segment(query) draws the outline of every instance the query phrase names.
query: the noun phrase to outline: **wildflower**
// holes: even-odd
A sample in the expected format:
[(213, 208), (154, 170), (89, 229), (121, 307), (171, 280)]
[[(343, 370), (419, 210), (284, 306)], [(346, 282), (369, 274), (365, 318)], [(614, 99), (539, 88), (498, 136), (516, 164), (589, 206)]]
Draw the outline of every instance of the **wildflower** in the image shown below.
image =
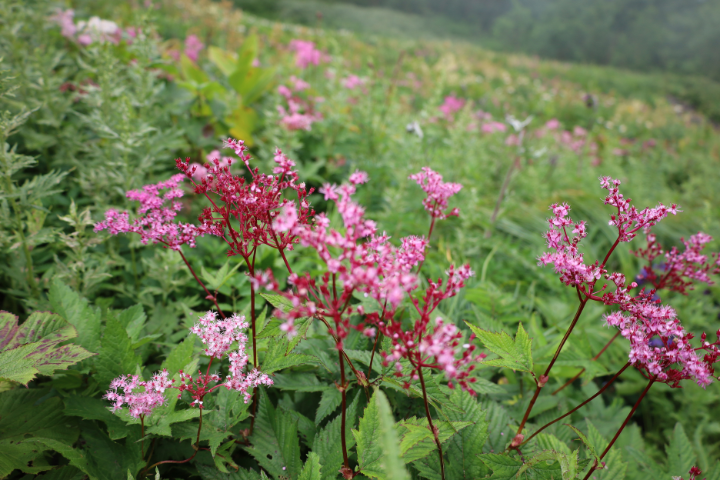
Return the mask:
[(77, 32), (80, 34), (77, 39), (81, 45), (86, 46), (92, 43), (103, 43), (108, 42), (116, 44), (119, 42), (122, 32), (116, 23), (109, 20), (103, 20), (96, 16), (92, 16), (88, 21), (80, 21), (77, 25)]
[[(150, 415), (156, 407), (164, 405), (165, 401), (164, 393), (166, 389), (172, 387), (174, 380), (168, 380), (168, 371), (165, 369), (161, 372), (154, 374), (150, 381), (141, 381), (137, 375), (123, 375), (113, 380), (110, 385), (110, 388), (103, 397), (113, 402), (113, 412), (121, 409), (124, 405), (128, 405), (128, 413), (135, 418)], [(144, 389), (141, 391), (136, 391), (140, 388)]]
[(484, 133), (505, 132), (507, 129), (506, 125), (500, 122), (490, 122), (482, 125), (481, 130)]
[(297, 95), (297, 94), (311, 87), (308, 83), (294, 76), (290, 77), (290, 84), (292, 88), (282, 85), (278, 86), (278, 93), (287, 101), (287, 107), (279, 105), (277, 109), (279, 113), (282, 117), (279, 123), (289, 130), (310, 130), (313, 122), (323, 119), (319, 113), (314, 111), (314, 102), (320, 101), (317, 98), (313, 101), (308, 99), (304, 99)]
[[(249, 402), (252, 396), (251, 390), (260, 385), (272, 386), (273, 382), (267, 375), (260, 372), (256, 369), (246, 373), (245, 370), (248, 363), (248, 357), (245, 351), (248, 338), (243, 332), (248, 326), (244, 316), (233, 315), (226, 319), (218, 319), (216, 313), (209, 310), (190, 331), (197, 335), (206, 347), (205, 353), (213, 359), (221, 359), (227, 354), (230, 363), (229, 372), (223, 383), (217, 383), (222, 380), (218, 374), (209, 374), (210, 366), (204, 375), (200, 370), (196, 379), (180, 370), (181, 383), (178, 388), (180, 392), (188, 391), (194, 400), (192, 404), (202, 409), (205, 396), (222, 385), (229, 390), (239, 391), (244, 397), (245, 404)], [(237, 341), (237, 350), (230, 351), (233, 343)], [(214, 387), (209, 387), (209, 383), (216, 383)]]
[(314, 42), (295, 39), (290, 42), (290, 49), (296, 52), (296, 66), (302, 69), (307, 68), (310, 64), (317, 66), (323, 61), (327, 61), (327, 56), (315, 48)]
[(365, 80), (364, 80), (359, 77), (355, 75), (350, 75), (342, 80), (342, 85), (349, 90), (353, 90), (357, 88), (361, 87), (365, 84)]
[(196, 62), (198, 58), (200, 52), (205, 46), (196, 35), (192, 34), (187, 36), (185, 40), (185, 54), (188, 58), (194, 62)]
[(461, 98), (456, 97), (452, 95), (450, 96), (446, 96), (443, 103), (439, 108), (443, 113), (448, 120), (452, 120), (455, 113), (462, 109), (466, 102), (466, 100)]
[(560, 123), (559, 120), (555, 119), (550, 119), (552, 120), (547, 121), (544, 127), (548, 130), (556, 130), (560, 127)]
[(51, 16), (50, 20), (61, 27), (61, 35), (66, 38), (70, 39), (74, 39), (77, 29), (73, 19), (74, 19), (74, 11), (70, 9), (65, 10), (57, 9), (55, 15)]
[(423, 167), (421, 172), (409, 176), (410, 179), (415, 180), (418, 185), (420, 185), (427, 195), (423, 202), (424, 207), (434, 219), (443, 219), (449, 216), (459, 216), (459, 209), (454, 208), (449, 212), (444, 211), (448, 208), (448, 199), (457, 193), (462, 189), (462, 185), (457, 183), (444, 183), (440, 174), (427, 167)]
[[(110, 234), (116, 235), (120, 233), (136, 233), (140, 235), (143, 244), (154, 243), (161, 243), (170, 249), (179, 251), (182, 245), (187, 244), (190, 248), (195, 248), (195, 240), (197, 236), (202, 236), (204, 232), (193, 225), (174, 222), (175, 217), (182, 207), (181, 203), (174, 200), (183, 196), (183, 190), (177, 187), (183, 179), (183, 175), (178, 174), (165, 181), (145, 186), (142, 190), (131, 190), (126, 193), (127, 198), (140, 202), (138, 213), (143, 214), (130, 223), (128, 211), (120, 212), (113, 209), (108, 210), (105, 215), (105, 220), (96, 224), (94, 230), (98, 232), (107, 229)], [(168, 191), (161, 195), (161, 190)]]

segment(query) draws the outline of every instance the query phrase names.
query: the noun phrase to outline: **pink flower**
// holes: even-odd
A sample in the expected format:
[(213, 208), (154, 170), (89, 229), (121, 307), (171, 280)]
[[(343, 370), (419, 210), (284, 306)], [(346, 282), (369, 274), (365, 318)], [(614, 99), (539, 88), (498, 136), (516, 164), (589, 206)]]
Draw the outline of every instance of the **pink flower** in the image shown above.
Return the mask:
[(560, 128), (560, 124), (559, 120), (555, 119), (552, 119), (547, 122), (546, 121), (545, 128), (548, 130), (556, 130)]
[(313, 42), (294, 39), (290, 43), (290, 49), (296, 52), (296, 66), (302, 69), (306, 68), (311, 64), (316, 66), (320, 64), (321, 61), (326, 61), (327, 56), (315, 48), (315, 44)]
[(280, 123), (289, 130), (303, 130), (310, 131), (312, 123), (316, 120), (314, 116), (298, 113), (294, 113), (292, 114), (286, 115), (281, 119)]
[(515, 134), (511, 134), (506, 138), (505, 143), (505, 145), (510, 146), (519, 146), (521, 142), (520, 143), (520, 138)]
[(506, 125), (500, 122), (490, 122), (482, 125), (481, 130), (484, 133), (505, 132), (507, 129)]
[(196, 35), (192, 34), (187, 36), (185, 40), (185, 54), (188, 58), (194, 62), (196, 62), (198, 58), (199, 54), (205, 46)]
[(354, 185), (356, 185), (363, 184), (368, 182), (369, 178), (367, 173), (362, 171), (357, 170), (352, 174), (351, 174), (349, 178), (349, 182)]
[(351, 75), (342, 80), (342, 85), (346, 88), (352, 90), (362, 86), (365, 84), (365, 81), (359, 77), (355, 75)]
[[(141, 381), (137, 375), (123, 375), (113, 380), (110, 385), (110, 388), (103, 397), (113, 402), (113, 412), (121, 409), (124, 405), (128, 405), (128, 412), (132, 417), (137, 418), (143, 417), (151, 414), (156, 407), (164, 405), (165, 401), (164, 393), (167, 388), (172, 388), (174, 381), (168, 380), (168, 371), (164, 369), (162, 372), (154, 374), (150, 381)], [(144, 391), (135, 391), (141, 387)]]
[(455, 113), (462, 109), (466, 102), (466, 100), (451, 95), (445, 97), (444, 102), (439, 108), (443, 113), (448, 120), (452, 120), (454, 113)]
[[(96, 232), (108, 229), (110, 234), (116, 235), (120, 233), (136, 233), (140, 235), (143, 244), (154, 243), (161, 243), (168, 248), (179, 251), (182, 245), (187, 244), (190, 248), (195, 248), (195, 240), (197, 236), (202, 236), (205, 232), (190, 224), (174, 223), (175, 217), (182, 207), (181, 203), (174, 200), (183, 196), (183, 190), (177, 187), (183, 179), (184, 175), (178, 174), (165, 181), (143, 187), (143, 190), (132, 190), (127, 192), (126, 196), (141, 203), (137, 213), (143, 214), (130, 223), (128, 211), (121, 213), (111, 209), (106, 212), (105, 221), (97, 223), (94, 228)], [(161, 195), (161, 190), (168, 191)]]
[(459, 210), (455, 208), (449, 212), (444, 211), (448, 208), (448, 199), (457, 193), (462, 189), (462, 185), (457, 183), (443, 183), (443, 176), (428, 167), (423, 167), (421, 172), (409, 176), (410, 179), (415, 180), (418, 185), (420, 185), (427, 195), (423, 202), (426, 210), (430, 213), (433, 218), (443, 219), (449, 216), (455, 216), (459, 215)]
[(55, 23), (61, 27), (61, 35), (66, 38), (73, 39), (77, 31), (77, 28), (74, 22), (74, 11), (71, 9), (65, 10), (57, 9), (55, 15), (50, 17), (50, 21)]

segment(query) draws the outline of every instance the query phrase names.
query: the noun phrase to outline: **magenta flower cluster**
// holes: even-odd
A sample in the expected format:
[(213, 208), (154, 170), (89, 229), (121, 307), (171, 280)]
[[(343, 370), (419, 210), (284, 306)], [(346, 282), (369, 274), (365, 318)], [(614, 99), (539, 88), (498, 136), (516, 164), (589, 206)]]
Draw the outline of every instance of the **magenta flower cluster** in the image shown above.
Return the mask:
[[(578, 245), (587, 234), (585, 222), (573, 222), (568, 216), (570, 208), (567, 204), (555, 204), (550, 207), (554, 215), (549, 219), (550, 229), (545, 235), (549, 248), (556, 251), (543, 254), (538, 260), (540, 265), (553, 264), (563, 283), (576, 288), (579, 295), (587, 299), (618, 306), (619, 310), (605, 316), (606, 325), (618, 328), (622, 336), (630, 341), (631, 347), (628, 360), (637, 368), (659, 381), (678, 388), (680, 380), (694, 378), (699, 385), (707, 386), (714, 374), (713, 366), (720, 354), (718, 348), (719, 342), (708, 344), (703, 333), (703, 344), (699, 349), (707, 351), (705, 357), (701, 359), (689, 342), (694, 336), (684, 331), (673, 307), (661, 305), (655, 296), (656, 290), (631, 295), (630, 291), (638, 286), (635, 282), (627, 284), (625, 276), (619, 273), (609, 273), (605, 268), (609, 256), (619, 243), (631, 241), (641, 229), (648, 233), (650, 228), (670, 214), (677, 214), (680, 210), (674, 204), (669, 207), (660, 204), (654, 208), (637, 209), (619, 191), (620, 181), (604, 176), (600, 180), (602, 188), (609, 190), (604, 203), (615, 207), (616, 212), (610, 216), (609, 224), (617, 229), (619, 236), (603, 261), (586, 264)], [(706, 257), (699, 255), (699, 248), (707, 241), (707, 237), (701, 235), (686, 243), (688, 249), (683, 257), (674, 251), (668, 256), (670, 272), (678, 275), (683, 272), (701, 279), (707, 279), (702, 272), (688, 267), (688, 263), (705, 263)], [(596, 290), (596, 283), (602, 277), (616, 286), (614, 291), (602, 293), (607, 289), (608, 283)], [(659, 254), (652, 243), (648, 255), (653, 258)], [(662, 346), (654, 346), (652, 340), (658, 336)], [(672, 368), (674, 364), (679, 364), (680, 369)]]
[(113, 413), (127, 404), (129, 415), (135, 418), (150, 415), (155, 408), (164, 405), (165, 401), (164, 393), (166, 389), (173, 387), (174, 380), (168, 380), (168, 371), (164, 369), (163, 371), (155, 374), (150, 381), (143, 381), (136, 375), (123, 375), (113, 380), (110, 385), (110, 388), (103, 397), (113, 402)]
[(300, 93), (311, 87), (308, 83), (294, 76), (290, 76), (289, 86), (283, 85), (278, 86), (278, 92), (285, 100), (288, 106), (278, 105), (277, 110), (281, 117), (280, 124), (289, 130), (310, 130), (313, 123), (322, 119), (322, 115), (314, 109), (314, 103), (322, 99), (305, 96), (305, 98), (301, 97)]
[(462, 189), (462, 185), (457, 183), (445, 183), (441, 175), (427, 167), (423, 167), (421, 172), (409, 176), (409, 178), (416, 181), (427, 195), (423, 202), (424, 207), (430, 214), (433, 219), (444, 219), (450, 216), (459, 216), (459, 208), (454, 208), (447, 212), (449, 198), (457, 193)]
[(140, 235), (143, 244), (154, 243), (160, 243), (173, 250), (180, 250), (181, 245), (186, 244), (192, 248), (195, 248), (195, 240), (197, 236), (202, 236), (204, 232), (193, 225), (174, 222), (176, 216), (183, 206), (177, 199), (183, 196), (183, 192), (179, 185), (185, 175), (178, 174), (165, 181), (152, 185), (147, 185), (141, 190), (132, 190), (127, 192), (127, 198), (140, 202), (139, 216), (131, 222), (128, 211), (120, 212), (113, 209), (108, 210), (105, 215), (105, 221), (96, 224), (94, 230), (98, 232), (106, 229), (113, 235), (121, 233), (135, 233)]
[(291, 41), (289, 46), (290, 50), (295, 52), (295, 62), (297, 67), (304, 69), (311, 65), (318, 66), (321, 62), (325, 62), (329, 60), (328, 55), (315, 48), (315, 42), (296, 39)]

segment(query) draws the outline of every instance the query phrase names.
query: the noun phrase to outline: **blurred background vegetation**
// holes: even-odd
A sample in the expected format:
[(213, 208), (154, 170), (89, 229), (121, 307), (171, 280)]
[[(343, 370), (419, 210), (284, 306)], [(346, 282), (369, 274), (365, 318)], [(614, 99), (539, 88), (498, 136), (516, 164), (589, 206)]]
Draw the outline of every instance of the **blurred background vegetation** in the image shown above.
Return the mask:
[(592, 0), (586, 1), (564, 0), (233, 0), (234, 5), (262, 17), (307, 25), (347, 29), (361, 34), (391, 36), (415, 39), (450, 39), (471, 42), (496, 51), (516, 52), (565, 61), (611, 66), (638, 72), (652, 72), (657, 75), (631, 75), (623, 71), (616, 72), (621, 76), (632, 76), (634, 82), (646, 88), (660, 89), (709, 115), (714, 122), (720, 121), (720, 2), (712, 0)]

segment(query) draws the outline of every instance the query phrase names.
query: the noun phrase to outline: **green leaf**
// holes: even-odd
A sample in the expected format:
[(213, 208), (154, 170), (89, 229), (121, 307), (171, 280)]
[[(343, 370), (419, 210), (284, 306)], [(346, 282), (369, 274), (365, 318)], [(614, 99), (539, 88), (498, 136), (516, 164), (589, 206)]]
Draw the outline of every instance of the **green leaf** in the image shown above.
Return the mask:
[[(341, 433), (341, 414), (339, 414), (322, 429), (317, 432), (314, 438), (312, 450), (318, 454), (320, 463), (325, 466), (325, 471), (323, 475), (323, 479), (336, 479), (338, 471), (343, 467), (343, 457), (341, 445), (342, 438)], [(361, 393), (359, 390), (346, 410), (346, 434), (345, 438), (347, 449), (349, 452), (355, 444), (355, 438), (351, 432), (357, 421), (358, 406)]]
[(126, 330), (131, 340), (136, 341), (138, 340), (147, 320), (146, 315), (141, 304), (137, 304), (115, 314), (117, 320), (121, 323)]
[[(82, 426), (82, 438), (86, 441), (85, 450), (76, 449), (75, 453), (83, 455), (87, 460), (87, 469), (91, 478), (97, 478), (101, 480), (117, 480), (118, 472), (139, 471), (144, 465), (141, 456), (139, 438), (139, 434), (128, 437), (124, 445), (113, 441), (92, 422), (84, 422)], [(60, 451), (68, 459), (74, 453)], [(78, 464), (73, 464), (79, 468)]]
[(179, 371), (184, 369), (192, 362), (195, 342), (196, 339), (194, 335), (190, 335), (173, 349), (168, 355), (166, 359), (163, 363), (163, 368), (167, 369), (169, 373), (169, 378), (173, 378)]
[(30, 444), (41, 445), (49, 449), (51, 449), (59, 453), (68, 460), (71, 465), (94, 478), (92, 469), (88, 461), (86, 453), (81, 450), (72, 448), (72, 446), (66, 444), (50, 438), (35, 437), (21, 441)]
[(550, 450), (546, 450), (539, 453), (526, 461), (515, 475), (518, 477), (525, 472), (550, 460), (555, 460), (559, 463), (563, 480), (575, 480), (578, 469), (578, 452), (577, 450), (568, 454)]
[[(25, 441), (21, 440), (16, 442), (11, 442), (7, 440), (0, 440), (0, 478), (4, 478), (9, 475), (12, 471), (18, 469), (25, 473), (34, 474), (50, 469), (52, 466), (43, 461), (42, 453), (49, 448), (39, 445), (33, 442)], [(40, 465), (35, 465), (36, 460), (41, 460)]]
[(293, 307), (291, 301), (284, 297), (280, 295), (274, 294), (268, 294), (260, 293), (260, 296), (263, 298), (274, 307), (284, 312), (290, 311)]
[(56, 370), (63, 370), (70, 366), (94, 355), (78, 345), (69, 345), (59, 346), (59, 344), (78, 336), (75, 328), (58, 315), (45, 312), (34, 312), (22, 325), (18, 325), (18, 318), (7, 312), (0, 311), (0, 379), (26, 384), (38, 374), (50, 375)]
[(483, 454), (479, 456), (480, 460), (492, 471), (492, 475), (487, 479), (496, 480), (507, 480), (514, 479), (521, 468), (523, 464), (521, 460), (513, 458), (508, 455), (494, 454)]
[[(606, 464), (604, 469), (594, 471), (593, 477), (597, 477), (597, 480), (624, 480), (628, 469), (628, 464), (622, 461), (622, 454), (620, 450), (615, 449), (611, 449), (605, 460)], [(711, 480), (709, 477), (707, 480)]]
[(53, 311), (75, 327), (78, 335), (75, 342), (88, 351), (94, 353), (98, 353), (100, 349), (101, 327), (101, 317), (100, 312), (92, 309), (86, 300), (81, 298), (78, 294), (65, 285), (60, 279), (56, 278), (52, 284), (49, 293), (49, 300)]
[(260, 480), (261, 476), (260, 473), (254, 470), (248, 470), (241, 468), (236, 471), (225, 473), (218, 471), (218, 469), (213, 466), (203, 465), (198, 464), (196, 467), (203, 480)]
[(236, 63), (237, 61), (234, 54), (220, 48), (211, 45), (208, 49), (208, 57), (221, 71), (227, 78), (236, 68)]
[(138, 428), (126, 424), (119, 416), (113, 414), (109, 409), (109, 402), (97, 398), (77, 396), (64, 398), (65, 409), (64, 410), (65, 415), (80, 417), (87, 420), (98, 420), (102, 421), (106, 424), (109, 436), (111, 440), (116, 440), (124, 438), (129, 434), (132, 428)]
[(573, 430), (579, 437), (583, 444), (587, 447), (590, 458), (594, 460), (599, 465), (601, 464), (601, 460), (598, 455), (593, 445), (581, 431), (575, 427), (569, 424), (564, 424)]
[(141, 360), (134, 354), (131, 341), (125, 329), (117, 320), (110, 316), (107, 319), (106, 327), (102, 338), (100, 352), (96, 361), (97, 375), (97, 380), (102, 390), (105, 390), (113, 379), (119, 376), (134, 373)]
[(319, 424), (323, 419), (329, 415), (339, 407), (341, 403), (342, 397), (341, 393), (335, 388), (334, 388), (323, 391), (321, 397), (316, 414), (315, 423)]
[(206, 73), (201, 69), (185, 55), (183, 54), (180, 61), (182, 73), (185, 79), (189, 80), (197, 84), (202, 84), (210, 81), (210, 80)]
[[(420, 418), (412, 417), (397, 423), (396, 427), (401, 439), (400, 447), (402, 459), (405, 463), (409, 463), (425, 457), (431, 453), (437, 451), (437, 447), (432, 432), (428, 426), (428, 422), (426, 418)], [(451, 422), (434, 420), (433, 424), (438, 430), (438, 436), (441, 444), (445, 443), (451, 437), (463, 429), (471, 425), (473, 422)]]
[(383, 480), (409, 480), (410, 476), (406, 470), (400, 454), (399, 441), (390, 406), (385, 396), (380, 389), (376, 389), (372, 398), (365, 410), (363, 417), (360, 421), (358, 430), (352, 432), (356, 439), (359, 471), (366, 476)]
[(313, 452), (309, 452), (308, 456), (302, 471), (299, 476), (298, 480), (321, 480), (321, 467), (320, 460), (317, 454)]
[(287, 368), (302, 365), (319, 365), (320, 363), (317, 357), (304, 354), (294, 354), (288, 352), (289, 341), (284, 339), (271, 342), (265, 355), (264, 361), (260, 369), (263, 373), (268, 374)]
[(518, 326), (518, 330), (514, 340), (505, 332), (496, 333), (480, 329), (471, 324), (466, 322), (475, 335), (477, 336), (486, 348), (500, 357), (482, 362), (487, 365), (508, 368), (521, 371), (532, 372), (533, 368), (533, 362), (531, 348), (532, 341), (528, 336), (521, 323)]
[(488, 438), (488, 423), (486, 419), (486, 414), (479, 405), (476, 398), (458, 388), (449, 399), (462, 410), (463, 413), (449, 410), (447, 414), (451, 421), (468, 421), (473, 423), (451, 437), (446, 447), (447, 457), (446, 469), (448, 478), (459, 479), (474, 479), (483, 477), (490, 473), (485, 464), (481, 462), (478, 456)]
[(675, 426), (671, 440), (669, 445), (666, 449), (666, 454), (668, 458), (669, 474), (677, 476), (685, 475), (696, 462), (696, 457), (693, 450), (692, 445), (687, 436), (681, 424), (678, 422)]
[(57, 396), (52, 396), (52, 391), (47, 389), (26, 389), (22, 388), (3, 392), (0, 396), (0, 440), (7, 440), (16, 441), (29, 436), (35, 436), (53, 439), (70, 445), (77, 440), (78, 432), (75, 421), (64, 416), (63, 412), (64, 408), (61, 398)]
[(260, 466), (276, 478), (282, 475), (292, 478), (296, 478), (301, 470), (300, 449), (297, 425), (297, 421), (281, 409), (275, 409), (265, 391), (261, 387), (259, 397), (260, 397), (253, 434), (250, 438), (252, 445), (243, 448), (254, 457)]

